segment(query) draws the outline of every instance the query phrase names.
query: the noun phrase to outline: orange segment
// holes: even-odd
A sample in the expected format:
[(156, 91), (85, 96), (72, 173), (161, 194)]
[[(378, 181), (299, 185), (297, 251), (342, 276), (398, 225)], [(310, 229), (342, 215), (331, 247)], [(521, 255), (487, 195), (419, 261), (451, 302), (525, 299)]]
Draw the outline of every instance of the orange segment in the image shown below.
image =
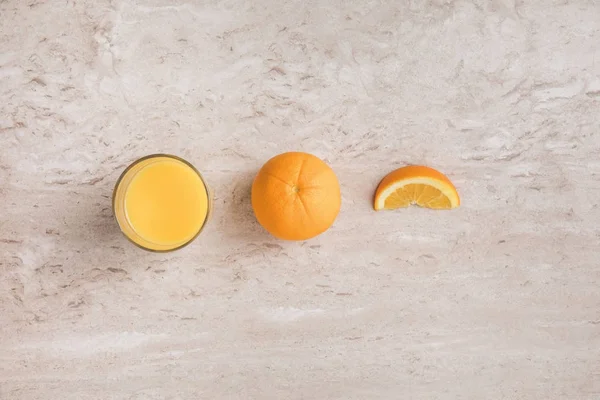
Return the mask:
[(434, 169), (423, 166), (408, 166), (396, 170), (387, 175), (381, 182), (376, 191), (374, 202), (374, 209), (378, 210), (402, 208), (412, 205), (433, 209), (451, 209), (460, 206), (460, 199), (455, 187), (445, 175)]

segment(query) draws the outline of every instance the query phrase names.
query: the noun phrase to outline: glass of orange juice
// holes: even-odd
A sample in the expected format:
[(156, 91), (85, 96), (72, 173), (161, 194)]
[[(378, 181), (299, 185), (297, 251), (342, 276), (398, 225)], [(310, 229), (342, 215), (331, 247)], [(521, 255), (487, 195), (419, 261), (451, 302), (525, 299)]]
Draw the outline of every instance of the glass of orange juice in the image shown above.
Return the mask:
[(139, 159), (126, 168), (118, 180), (113, 193), (113, 211), (120, 229), (129, 240), (138, 246), (149, 251), (162, 252), (172, 251), (184, 247), (195, 239), (203, 229), (211, 213), (211, 198), (209, 189), (198, 170), (190, 163), (176, 156), (164, 154), (154, 154)]

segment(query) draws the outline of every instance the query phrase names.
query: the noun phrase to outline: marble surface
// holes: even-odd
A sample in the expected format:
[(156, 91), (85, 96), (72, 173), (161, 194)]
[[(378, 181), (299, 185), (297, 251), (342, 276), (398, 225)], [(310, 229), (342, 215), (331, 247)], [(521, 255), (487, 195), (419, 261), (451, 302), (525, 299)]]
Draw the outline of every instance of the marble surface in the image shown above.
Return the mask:
[[(600, 5), (596, 0), (537, 1), (185, 0), (2, 0), (0, 10), (0, 400), (173, 399), (535, 399), (596, 400), (600, 398)], [(172, 254), (151, 254), (133, 247), (120, 234), (111, 214), (110, 195), (118, 175), (136, 157), (164, 151), (190, 159), (203, 173), (214, 191), (215, 211), (207, 229), (193, 245)], [(278, 242), (263, 231), (253, 216), (248, 195), (253, 176), (269, 157), (288, 150), (308, 151), (326, 160), (338, 174), (344, 195), (341, 213), (328, 233), (304, 243)], [(416, 209), (376, 214), (371, 207), (373, 190), (387, 171), (409, 163), (427, 164), (446, 172), (461, 192), (463, 207), (450, 213)]]

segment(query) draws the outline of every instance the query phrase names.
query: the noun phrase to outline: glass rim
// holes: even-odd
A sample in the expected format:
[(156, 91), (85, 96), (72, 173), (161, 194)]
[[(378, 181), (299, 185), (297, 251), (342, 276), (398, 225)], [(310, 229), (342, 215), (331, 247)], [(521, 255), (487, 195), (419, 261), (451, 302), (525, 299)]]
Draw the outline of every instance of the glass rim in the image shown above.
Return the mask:
[[(186, 247), (196, 239), (204, 229), (207, 223), (212, 210), (210, 190), (202, 175), (194, 165), (182, 158), (171, 154), (163, 153), (154, 153), (137, 159), (127, 166), (123, 172), (119, 176), (113, 189), (112, 202), (112, 206), (113, 216), (121, 232), (129, 242), (142, 249), (150, 252), (159, 253), (166, 253), (175, 251)], [(194, 236), (182, 244), (171, 249), (159, 250), (146, 247), (136, 242), (123, 231), (115, 210), (117, 191), (123, 179), (131, 169), (140, 163), (149, 159), (162, 157), (173, 159), (183, 163), (190, 168), (197, 174), (205, 188), (207, 195), (207, 211), (206, 216), (202, 224)], [(135, 229), (131, 229), (135, 232)]]

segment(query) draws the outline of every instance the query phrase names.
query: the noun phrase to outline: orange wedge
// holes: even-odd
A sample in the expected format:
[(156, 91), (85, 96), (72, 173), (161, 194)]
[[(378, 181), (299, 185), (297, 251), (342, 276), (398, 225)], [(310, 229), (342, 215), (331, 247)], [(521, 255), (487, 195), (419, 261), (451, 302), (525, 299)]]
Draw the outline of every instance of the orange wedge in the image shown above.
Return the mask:
[(379, 211), (407, 207), (413, 205), (433, 209), (452, 209), (460, 206), (460, 199), (456, 189), (449, 179), (442, 173), (434, 169), (423, 166), (408, 166), (396, 170), (388, 174), (380, 183), (376, 191), (374, 202), (374, 209)]

